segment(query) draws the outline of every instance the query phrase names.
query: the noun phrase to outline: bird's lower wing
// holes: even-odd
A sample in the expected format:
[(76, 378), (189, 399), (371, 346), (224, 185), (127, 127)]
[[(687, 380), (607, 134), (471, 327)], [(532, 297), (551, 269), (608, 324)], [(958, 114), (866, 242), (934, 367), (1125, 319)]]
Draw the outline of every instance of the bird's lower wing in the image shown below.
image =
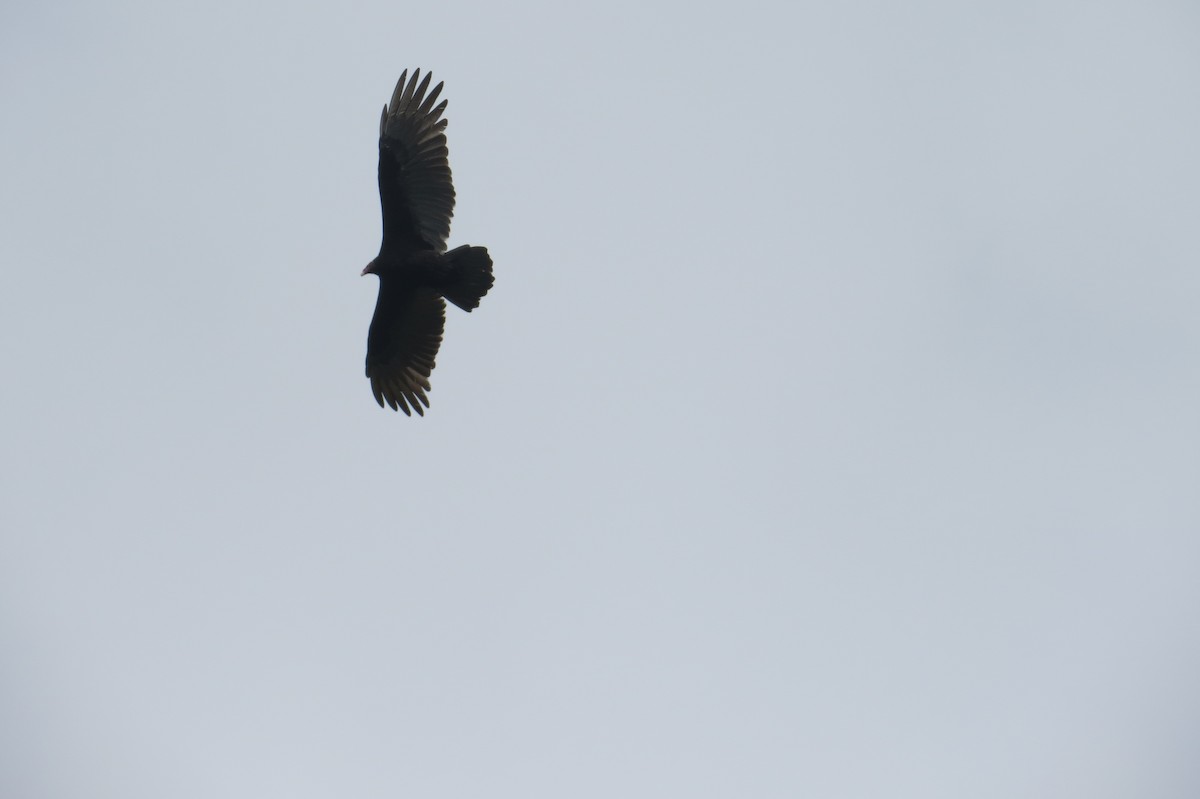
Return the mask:
[(416, 289), (390, 292), (383, 285), (369, 332), (366, 371), (374, 395), (381, 408), (386, 405), (411, 415), (410, 407), (422, 416), (429, 403), (426, 392), (430, 390), (429, 379), (442, 338), (445, 318), (445, 304), (441, 296), (429, 289)]

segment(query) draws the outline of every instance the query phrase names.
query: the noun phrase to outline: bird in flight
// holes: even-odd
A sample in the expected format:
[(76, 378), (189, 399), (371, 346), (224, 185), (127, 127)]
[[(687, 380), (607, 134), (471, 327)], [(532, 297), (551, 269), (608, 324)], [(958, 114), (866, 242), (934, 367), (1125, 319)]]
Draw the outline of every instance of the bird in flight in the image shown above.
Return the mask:
[(380, 124), (378, 178), (383, 220), (383, 237), (379, 254), (361, 272), (379, 276), (379, 291), (367, 342), (366, 371), (376, 401), (411, 416), (410, 408), (422, 416), (429, 405), (430, 376), (442, 338), (445, 320), (445, 300), (470, 313), (493, 286), (492, 261), (485, 247), (463, 245), (447, 252), (446, 247), (455, 201), (445, 133), (447, 122), (442, 116), (448, 101), (436, 102), (444, 86), (440, 82), (430, 92), (431, 73), (422, 77), (418, 68), (409, 80), (407, 69), (400, 77), (389, 104), (384, 107)]

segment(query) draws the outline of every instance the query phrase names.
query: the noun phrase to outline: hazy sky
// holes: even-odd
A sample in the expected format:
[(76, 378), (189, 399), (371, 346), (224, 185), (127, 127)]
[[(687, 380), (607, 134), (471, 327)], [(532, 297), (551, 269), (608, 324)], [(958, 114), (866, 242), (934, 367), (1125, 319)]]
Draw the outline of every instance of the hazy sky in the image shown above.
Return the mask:
[[(1135, 799), (1200, 796), (1200, 70), (1200, 10), (1191, 2), (631, 3), (7, 3), (0, 12), (0, 347), (0, 796), (24, 799), (762, 798)], [(421, 66), (443, 81), (458, 205), (450, 242), (490, 247), (497, 285), (473, 315), (450, 309), (426, 418), (380, 410), (361, 371), (377, 280), (358, 273), (378, 250), (377, 117), (402, 69)]]

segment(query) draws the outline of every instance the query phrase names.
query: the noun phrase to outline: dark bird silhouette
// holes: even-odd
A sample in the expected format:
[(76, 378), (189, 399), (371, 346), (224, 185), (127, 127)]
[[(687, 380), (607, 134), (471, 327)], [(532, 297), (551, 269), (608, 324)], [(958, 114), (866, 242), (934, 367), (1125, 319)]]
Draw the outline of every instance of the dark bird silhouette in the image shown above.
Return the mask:
[(432, 76), (428, 72), (422, 81), (418, 68), (409, 81), (407, 69), (400, 77), (389, 104), (384, 107), (380, 125), (378, 178), (383, 220), (383, 238), (379, 254), (361, 273), (379, 276), (379, 292), (367, 343), (366, 374), (377, 402), (411, 415), (410, 407), (422, 416), (428, 404), (429, 379), (442, 338), (445, 320), (445, 299), (470, 313), (493, 285), (492, 262), (486, 248), (466, 245), (445, 251), (455, 202), (445, 132), (447, 121), (441, 118), (448, 101), (436, 102), (444, 85), (440, 83), (427, 93)]

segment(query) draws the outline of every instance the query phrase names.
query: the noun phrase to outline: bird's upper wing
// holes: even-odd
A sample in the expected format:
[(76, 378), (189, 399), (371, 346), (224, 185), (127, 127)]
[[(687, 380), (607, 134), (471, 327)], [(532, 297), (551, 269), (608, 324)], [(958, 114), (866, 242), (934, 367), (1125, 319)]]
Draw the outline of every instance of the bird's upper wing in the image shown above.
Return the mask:
[(455, 201), (445, 132), (447, 121), (441, 118), (448, 101), (435, 104), (444, 84), (439, 83), (427, 94), (431, 78), (428, 72), (421, 81), (419, 68), (409, 81), (407, 69), (400, 77), (390, 102), (383, 110), (380, 127), (378, 176), (384, 227), (382, 252), (391, 251), (399, 255), (416, 250), (433, 249), (440, 252), (445, 250)]
[(411, 417), (410, 405), (421, 416), (430, 403), (425, 393), (430, 390), (429, 376), (434, 367), (444, 328), (445, 304), (440, 295), (428, 288), (395, 288), (381, 280), (379, 296), (369, 332), (366, 362), (366, 373), (375, 397), (381, 408), (386, 403), (394, 410), (402, 410)]

